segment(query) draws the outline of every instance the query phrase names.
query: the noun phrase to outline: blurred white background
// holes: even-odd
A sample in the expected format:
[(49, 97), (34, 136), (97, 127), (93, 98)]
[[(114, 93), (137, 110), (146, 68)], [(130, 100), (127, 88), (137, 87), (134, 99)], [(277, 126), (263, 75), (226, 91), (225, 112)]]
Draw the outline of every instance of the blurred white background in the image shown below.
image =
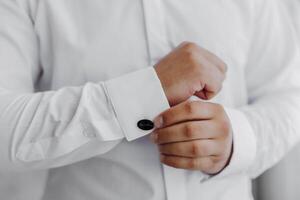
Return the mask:
[[(256, 185), (254, 185), (254, 189), (256, 194), (256, 200), (300, 200), (300, 144), (292, 150), (284, 160), (283, 160), (256, 180)], [(278, 0), (283, 2), (287, 9), (293, 23), (296, 28), (300, 46), (300, 0)], [(299, 81), (300, 79), (300, 73), (299, 75)], [(299, 65), (300, 68), (300, 62)]]

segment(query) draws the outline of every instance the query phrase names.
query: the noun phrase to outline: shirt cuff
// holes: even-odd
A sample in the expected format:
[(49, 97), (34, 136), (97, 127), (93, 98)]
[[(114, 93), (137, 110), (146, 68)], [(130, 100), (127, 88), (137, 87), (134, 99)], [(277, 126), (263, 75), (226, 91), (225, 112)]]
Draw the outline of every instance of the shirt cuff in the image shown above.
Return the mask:
[(239, 110), (233, 109), (225, 108), (225, 112), (226, 112), (230, 120), (232, 128), (233, 134), (233, 153), (229, 165), (221, 172), (215, 176), (210, 176), (212, 177), (208, 179), (216, 179), (231, 175), (237, 174), (246, 173), (254, 161), (256, 154), (256, 138), (253, 130), (245, 114)]
[(150, 67), (143, 69), (109, 80), (104, 83), (106, 90), (107, 95), (111, 102), (118, 120), (125, 136), (128, 141), (131, 141), (149, 134), (153, 130), (141, 130), (137, 125), (138, 122), (143, 119), (153, 120), (158, 114), (170, 107), (167, 99), (164, 92), (159, 79), (153, 67)]

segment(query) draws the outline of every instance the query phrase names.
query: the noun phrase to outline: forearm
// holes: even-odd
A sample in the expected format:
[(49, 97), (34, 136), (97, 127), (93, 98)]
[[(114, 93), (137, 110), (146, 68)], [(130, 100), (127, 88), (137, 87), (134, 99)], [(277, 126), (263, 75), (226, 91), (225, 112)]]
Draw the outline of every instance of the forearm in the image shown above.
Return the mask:
[(248, 118), (253, 130), (257, 143), (255, 160), (250, 167), (249, 171), (252, 177), (256, 177), (279, 161), (293, 146), (299, 142), (300, 138), (300, 99), (300, 88), (292, 88), (288, 91), (281, 92), (280, 95), (276, 94), (269, 95), (255, 103), (242, 109), (242, 110)]
[[(151, 132), (151, 130), (146, 131), (138, 128), (136, 123), (141, 119), (146, 118), (151, 120), (159, 113), (168, 107), (168, 102), (164, 95), (158, 79), (152, 68), (145, 68), (145, 69), (130, 73), (108, 81), (99, 83), (88, 83), (80, 87), (66, 87), (56, 91), (49, 91), (37, 93), (25, 93), (9, 91), (3, 89), (0, 94), (0, 129), (1, 133), (0, 152), (2, 160), (0, 168), (14, 170), (19, 170), (49, 168), (70, 164), (78, 161), (87, 159), (96, 155), (102, 154), (114, 148), (122, 139), (126, 139), (130, 141), (141, 137)], [(140, 88), (144, 88), (148, 93), (137, 92)], [(119, 91), (122, 84), (122, 92)], [(153, 95), (157, 98), (152, 99)]]

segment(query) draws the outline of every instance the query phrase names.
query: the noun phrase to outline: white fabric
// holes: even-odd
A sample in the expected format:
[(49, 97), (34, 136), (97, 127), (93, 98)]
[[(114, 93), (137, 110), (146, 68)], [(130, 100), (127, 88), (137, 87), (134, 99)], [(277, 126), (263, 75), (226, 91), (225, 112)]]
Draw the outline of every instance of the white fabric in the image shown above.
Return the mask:
[[(270, 0), (237, 1), (173, 0), (109, 0), (64, 1), (52, 0), (0, 0), (0, 155), (1, 161), (0, 170), (7, 175), (1, 185), (14, 185), (16, 193), (0, 188), (1, 199), (19, 199), (21, 192), (23, 200), (97, 199), (162, 200), (203, 199), (207, 200), (252, 199), (250, 191), (250, 178), (258, 175), (278, 161), (300, 139), (300, 114), (299, 51), (292, 26), (276, 1)], [(135, 126), (140, 119), (152, 119), (162, 111), (168, 108), (168, 103), (152, 65), (183, 41), (192, 41), (213, 52), (225, 61), (229, 68), (222, 92), (212, 101), (224, 104), (231, 121), (234, 133), (234, 151), (231, 164), (221, 173), (213, 177), (208, 177), (200, 172), (175, 169), (160, 164), (156, 146), (150, 143), (147, 135), (152, 131), (141, 131)], [(46, 182), (44, 194), (35, 185), (43, 186)], [(27, 176), (29, 170), (31, 178), (21, 178)], [(24, 188), (24, 184), (33, 186)]]
[[(300, 183), (300, 178), (298, 177), (300, 166), (300, 144), (298, 144), (287, 156), (274, 167), (265, 173), (258, 179), (257, 184), (259, 186), (257, 189), (257, 200), (280, 200), (284, 199), (291, 200), (298, 200), (300, 196), (300, 189), (299, 191)], [(298, 44), (300, 44), (300, 0), (280, 0), (284, 7), (287, 7), (287, 11), (290, 16), (291, 20), (296, 28), (298, 40)]]

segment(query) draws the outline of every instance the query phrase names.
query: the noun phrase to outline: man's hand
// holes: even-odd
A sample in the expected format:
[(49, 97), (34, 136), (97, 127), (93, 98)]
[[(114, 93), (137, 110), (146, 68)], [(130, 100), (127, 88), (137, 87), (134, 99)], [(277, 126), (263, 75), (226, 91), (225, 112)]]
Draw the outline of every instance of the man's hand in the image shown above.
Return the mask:
[(217, 104), (198, 101), (191, 101), (189, 102), (185, 102), (169, 109), (158, 116), (155, 120), (155, 124), (157, 128), (152, 134), (150, 139), (158, 145), (161, 156), (161, 162), (172, 167), (193, 170), (200, 170), (208, 174), (216, 174), (226, 167), (230, 160), (232, 149), (232, 134), (230, 122), (222, 106)]
[(176, 48), (169, 54), (158, 62), (154, 67), (160, 80), (165, 93), (171, 106), (176, 105), (186, 100), (193, 95), (197, 96), (202, 99), (207, 100), (213, 97), (221, 90), (227, 68), (225, 63), (216, 56), (208, 51), (200, 47), (193, 43), (188, 42), (184, 42)]

